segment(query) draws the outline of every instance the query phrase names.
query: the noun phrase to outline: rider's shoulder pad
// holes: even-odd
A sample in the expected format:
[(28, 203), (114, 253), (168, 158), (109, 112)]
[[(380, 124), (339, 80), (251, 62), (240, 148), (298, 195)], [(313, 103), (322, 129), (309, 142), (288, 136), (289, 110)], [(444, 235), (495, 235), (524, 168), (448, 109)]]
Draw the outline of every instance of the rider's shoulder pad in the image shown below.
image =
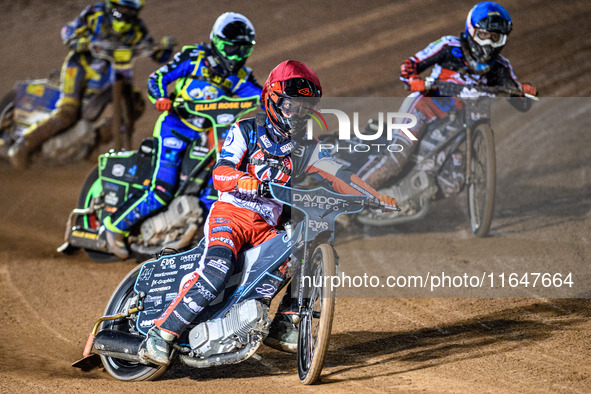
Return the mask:
[(203, 55), (204, 51), (202, 47), (198, 45), (186, 45), (182, 47), (181, 52), (184, 53), (188, 53), (194, 56)]
[(443, 36), (441, 39), (441, 41), (447, 44), (453, 45), (456, 46), (460, 46), (461, 44), (459, 38), (455, 36), (449, 35), (447, 36)]
[(248, 78), (252, 73), (252, 69), (245, 66), (242, 67), (242, 68), (238, 70), (237, 74), (236, 74), (239, 79), (244, 80)]

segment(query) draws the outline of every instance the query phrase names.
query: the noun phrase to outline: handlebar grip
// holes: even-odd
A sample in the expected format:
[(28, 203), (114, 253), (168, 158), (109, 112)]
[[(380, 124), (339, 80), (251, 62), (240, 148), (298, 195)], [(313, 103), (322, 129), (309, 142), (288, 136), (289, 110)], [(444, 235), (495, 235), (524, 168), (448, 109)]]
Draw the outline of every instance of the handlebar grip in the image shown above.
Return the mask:
[(401, 210), (398, 206), (387, 206), (373, 200), (369, 199), (367, 199), (364, 205), (368, 208), (378, 211), (386, 210), (387, 211), (393, 211), (397, 212)]
[(260, 183), (257, 189), (257, 195), (261, 196), (262, 197), (269, 197), (272, 195), (271, 194), (268, 181), (264, 181)]

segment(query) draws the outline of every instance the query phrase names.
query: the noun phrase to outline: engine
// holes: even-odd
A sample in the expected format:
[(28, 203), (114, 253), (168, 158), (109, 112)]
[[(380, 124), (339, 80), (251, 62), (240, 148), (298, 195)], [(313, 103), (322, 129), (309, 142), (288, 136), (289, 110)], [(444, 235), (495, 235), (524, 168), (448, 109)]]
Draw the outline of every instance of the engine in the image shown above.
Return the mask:
[(268, 316), (269, 307), (256, 300), (247, 300), (233, 306), (224, 317), (199, 324), (192, 329), (189, 334), (189, 341), (191, 348), (196, 356), (205, 358), (214, 355), (228, 353), (241, 348), (250, 343), (253, 335), (259, 335), (262, 340), (267, 334), (271, 321)]
[(418, 171), (406, 177), (396, 185), (391, 187), (386, 190), (381, 190), (380, 192), (395, 196), (399, 207), (404, 215), (414, 215), (421, 207), (421, 202), (429, 199), (437, 193), (437, 187), (431, 177), (429, 177), (425, 171)]
[(144, 246), (170, 244), (184, 237), (184, 235), (190, 231), (196, 231), (198, 225), (203, 222), (203, 211), (199, 204), (199, 199), (194, 196), (183, 195), (174, 199), (169, 205), (167, 210), (146, 220), (141, 226), (141, 230)]

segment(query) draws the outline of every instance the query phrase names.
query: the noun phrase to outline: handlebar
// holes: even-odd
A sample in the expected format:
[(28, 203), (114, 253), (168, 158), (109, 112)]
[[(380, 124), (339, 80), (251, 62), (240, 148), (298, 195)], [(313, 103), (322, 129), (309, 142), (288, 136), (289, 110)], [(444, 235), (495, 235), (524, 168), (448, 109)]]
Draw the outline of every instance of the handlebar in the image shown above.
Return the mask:
[[(364, 198), (362, 204), (365, 208), (369, 208), (378, 211), (386, 210), (389, 211), (400, 211), (400, 208), (397, 206), (387, 206), (375, 201), (375, 200), (365, 196), (361, 195), (360, 194), (360, 198)], [(271, 198), (272, 196), (269, 185), (272, 182), (268, 181), (263, 181), (259, 183), (257, 190), (257, 195), (264, 197)]]
[(120, 65), (131, 64), (134, 59), (141, 57), (147, 57), (159, 50), (171, 49), (159, 44), (140, 43), (139, 45), (127, 46), (117, 42), (106, 40), (97, 40), (88, 42), (88, 48), (94, 57), (109, 61), (114, 64)]
[(511, 96), (524, 97), (532, 100), (539, 101), (538, 97), (528, 94), (524, 94), (522, 90), (516, 88), (501, 86), (471, 85), (461, 85), (451, 82), (444, 81), (436, 78), (427, 77), (425, 80), (425, 91), (432, 91), (439, 90), (447, 96), (468, 97), (473, 97), (475, 96), (474, 92), (479, 93), (489, 94), (497, 96)]
[(263, 197), (272, 197), (269, 186), (269, 181), (264, 181), (260, 183), (259, 184), (257, 190), (257, 195)]

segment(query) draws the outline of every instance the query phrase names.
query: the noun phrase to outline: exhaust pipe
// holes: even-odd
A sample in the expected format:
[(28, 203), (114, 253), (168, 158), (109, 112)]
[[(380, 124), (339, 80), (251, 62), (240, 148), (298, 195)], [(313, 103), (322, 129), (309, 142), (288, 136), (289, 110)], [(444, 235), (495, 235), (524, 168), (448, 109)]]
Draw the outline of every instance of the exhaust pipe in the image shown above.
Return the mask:
[[(143, 336), (123, 333), (113, 330), (103, 330), (96, 334), (94, 342), (94, 348), (100, 355), (115, 358), (132, 362), (142, 363), (138, 355), (140, 345), (146, 337)], [(227, 354), (214, 355), (205, 359), (201, 359), (182, 354), (178, 355), (180, 360), (185, 365), (196, 368), (205, 368), (224, 365), (235, 364), (247, 359), (255, 354), (261, 343), (260, 339), (254, 339), (251, 343), (238, 351)]]
[(94, 349), (101, 355), (133, 362), (140, 362), (138, 354), (140, 345), (145, 338), (144, 336), (128, 334), (113, 330), (102, 330), (96, 334), (94, 341)]

